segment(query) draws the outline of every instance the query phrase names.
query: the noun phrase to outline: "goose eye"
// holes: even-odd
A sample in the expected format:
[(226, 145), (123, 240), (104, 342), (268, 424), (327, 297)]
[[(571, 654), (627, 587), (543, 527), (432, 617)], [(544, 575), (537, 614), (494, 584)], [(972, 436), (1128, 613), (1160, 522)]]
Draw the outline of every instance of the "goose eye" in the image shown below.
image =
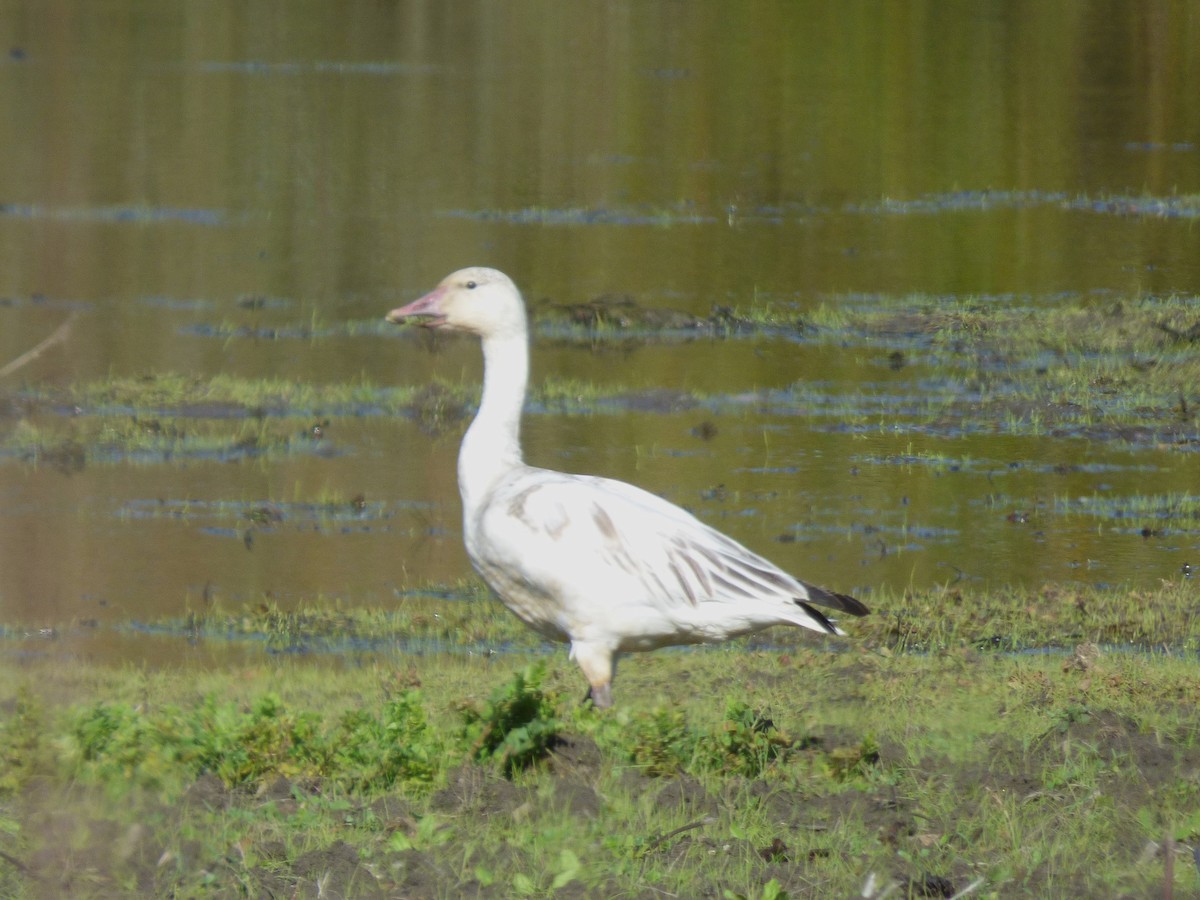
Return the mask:
[(469, 290), (473, 290), (477, 287), (477, 283), (472, 280), (466, 282), (465, 287)]

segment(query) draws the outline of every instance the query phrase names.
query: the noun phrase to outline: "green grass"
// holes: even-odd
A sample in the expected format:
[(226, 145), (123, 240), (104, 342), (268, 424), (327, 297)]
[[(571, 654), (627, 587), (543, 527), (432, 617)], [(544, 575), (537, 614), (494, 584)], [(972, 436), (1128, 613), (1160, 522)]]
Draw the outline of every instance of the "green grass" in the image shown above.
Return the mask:
[[(831, 653), (791, 630), (774, 630), (769, 652), (745, 641), (710, 649), (630, 656), (621, 667), (614, 710), (599, 712), (578, 702), (585, 684), (561, 649), (547, 656), (509, 614), (469, 582), (413, 593), (394, 612), (344, 610), (318, 602), (294, 613), (266, 606), (230, 614), (215, 608), (166, 626), (195, 641), (272, 634), (280, 645), (344, 638), (509, 646), (509, 653), (368, 654), (271, 658), (230, 671), (155, 670), (13, 659), (0, 667), (0, 888), (4, 896), (288, 894), (322, 884), (350, 896), (549, 895), (572, 884), (584, 893), (818, 897), (858, 895), (869, 881), (899, 897), (944, 884), (982, 896), (1142, 896), (1162, 889), (1163, 859), (1155, 846), (1200, 844), (1196, 649), (1200, 632), (1191, 583), (1141, 593), (1053, 587), (870, 597), (876, 615), (849, 624), (852, 634)], [(1200, 889), (1200, 878), (1182, 855), (1173, 871), (1179, 893)], [(1064, 647), (1060, 654), (995, 652), (1022, 645)]]
[[(1200, 737), (1193, 707), (1200, 684), (1193, 657), (1117, 653), (1024, 657), (959, 648), (917, 655), (852, 648), (848, 651), (658, 653), (628, 659), (618, 682), (618, 708), (603, 713), (578, 704), (580, 678), (561, 653), (526, 668), (520, 657), (414, 657), (403, 673), (386, 666), (336, 667), (279, 661), (233, 672), (153, 672), (102, 666), (6, 665), (0, 669), (0, 887), (6, 896), (198, 896), (332, 890), (347, 896), (549, 896), (570, 886), (589, 895), (857, 897), (869, 879), (892, 896), (917, 896), (918, 885), (946, 884), (982, 897), (1142, 896), (1161, 891), (1165, 865), (1151, 844), (1200, 842), (1200, 786), (1193, 771)], [(1177, 896), (1200, 889), (1200, 878), (1182, 855), (1174, 868)]]
[(218, 641), (250, 639), (263, 642), (271, 651), (318, 650), (349, 652), (356, 648), (402, 646), (416, 653), (450, 649), (466, 653), (483, 646), (535, 649), (540, 640), (499, 603), (488, 598), (482, 582), (472, 579), (449, 585), (431, 585), (403, 594), (398, 604), (386, 608), (351, 608), (317, 597), (294, 608), (284, 608), (271, 601), (234, 610), (197, 600), (184, 616), (137, 623), (136, 629), (167, 635)]
[[(1048, 583), (1036, 589), (1013, 587), (978, 590), (947, 586), (926, 591), (878, 592), (864, 597), (873, 615), (852, 622), (854, 634), (886, 653), (941, 652), (966, 648), (1040, 651), (1049, 648), (1071, 648), (1083, 642), (1138, 648), (1165, 648), (1178, 653), (1200, 652), (1200, 609), (1196, 606), (1194, 581), (1184, 578), (1150, 589), (1109, 589)], [(468, 579), (451, 585), (429, 585), (404, 595), (399, 605), (386, 609), (345, 607), (318, 597), (295, 608), (282, 608), (271, 601), (234, 610), (201, 603), (182, 617), (139, 623), (138, 627), (167, 635), (210, 640), (263, 639), (274, 650), (330, 648), (341, 652), (356, 644), (375, 648), (396, 645), (410, 648), (473, 651), (482, 646), (532, 650), (540, 646), (539, 639), (498, 602), (490, 598), (480, 581)], [(811, 647), (812, 636), (796, 628), (767, 631), (765, 638), (744, 638), (730, 646), (757, 647), (767, 640), (773, 648)]]

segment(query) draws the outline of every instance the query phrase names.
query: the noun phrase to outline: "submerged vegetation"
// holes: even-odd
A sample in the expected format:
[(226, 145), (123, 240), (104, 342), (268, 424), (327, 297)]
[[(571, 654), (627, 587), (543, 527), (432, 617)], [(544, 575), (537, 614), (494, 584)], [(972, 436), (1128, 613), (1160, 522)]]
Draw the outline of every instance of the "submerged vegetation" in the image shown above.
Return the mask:
[[(557, 415), (701, 408), (712, 411), (788, 414), (836, 420), (838, 428), (906, 430), (916, 433), (955, 434), (986, 432), (1075, 436), (1193, 449), (1200, 446), (1200, 299), (1180, 296), (1065, 301), (1044, 310), (987, 298), (853, 296), (831, 299), (803, 314), (791, 303), (764, 298), (749, 308), (717, 307), (708, 318), (640, 306), (627, 297), (604, 298), (578, 305), (542, 305), (537, 318), (540, 333), (552, 338), (597, 342), (750, 336), (864, 347), (895, 373), (890, 382), (843, 392), (801, 382), (785, 389), (718, 394), (673, 390), (668, 397), (623, 386), (547, 378), (531, 392), (530, 411), (551, 410)], [(340, 452), (335, 443), (322, 440), (321, 422), (342, 417), (405, 416), (434, 433), (464, 420), (477, 401), (477, 386), (438, 380), (423, 386), (380, 386), (365, 381), (320, 385), (284, 380), (160, 374), (85, 383), (62, 389), (27, 388), (9, 399), (7, 417), (16, 419), (0, 436), (0, 455), (69, 468), (112, 461), (155, 461), (193, 457), (227, 459), (264, 455)]]
[[(443, 217), (514, 225), (563, 226), (610, 225), (633, 226), (701, 226), (723, 222), (732, 227), (748, 224), (778, 225), (836, 213), (873, 216), (925, 215), (988, 210), (1050, 207), (1068, 211), (1117, 216), (1190, 219), (1200, 216), (1200, 196), (1193, 194), (1155, 196), (1070, 194), (1056, 191), (1028, 191), (981, 190), (938, 193), (907, 200), (885, 198), (875, 203), (849, 203), (837, 209), (796, 202), (762, 206), (730, 204), (723, 211), (683, 202), (670, 207), (641, 206), (627, 207), (528, 207), (513, 209), (451, 209), (440, 212)], [(1195, 151), (1195, 145), (1187, 142), (1177, 145), (1181, 151)], [(1157, 145), (1131, 145), (1129, 149), (1148, 149)]]

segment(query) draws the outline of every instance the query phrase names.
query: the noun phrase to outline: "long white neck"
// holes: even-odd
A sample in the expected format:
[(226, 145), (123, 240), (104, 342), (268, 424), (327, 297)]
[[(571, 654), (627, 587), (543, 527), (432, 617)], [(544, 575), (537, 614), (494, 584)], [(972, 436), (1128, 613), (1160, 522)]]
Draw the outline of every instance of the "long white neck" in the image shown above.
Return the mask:
[(523, 330), (518, 334), (512, 333), (484, 338), (482, 344), (484, 363), (484, 380), (480, 407), (462, 442), (458, 460), (458, 478), (467, 523), (501, 477), (523, 463), (519, 437), (520, 419), (528, 379), (529, 361), (527, 337)]

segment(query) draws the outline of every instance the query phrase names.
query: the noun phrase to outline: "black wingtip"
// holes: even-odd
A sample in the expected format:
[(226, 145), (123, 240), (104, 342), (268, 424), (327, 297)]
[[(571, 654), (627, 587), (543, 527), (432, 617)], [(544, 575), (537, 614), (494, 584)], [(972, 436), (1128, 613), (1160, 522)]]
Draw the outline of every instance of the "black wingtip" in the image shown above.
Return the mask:
[(869, 608), (863, 603), (856, 598), (849, 595), (839, 594), (832, 594), (840, 603), (839, 609), (849, 614), (859, 617), (865, 616), (870, 614)]
[(868, 615), (870, 611), (868, 607), (857, 599), (851, 596), (825, 590), (805, 583), (808, 594), (807, 600), (812, 603), (852, 615), (860, 617)]
[(800, 607), (820, 625), (827, 633), (835, 635), (843, 634), (823, 613), (805, 601), (796, 600), (797, 605)]

